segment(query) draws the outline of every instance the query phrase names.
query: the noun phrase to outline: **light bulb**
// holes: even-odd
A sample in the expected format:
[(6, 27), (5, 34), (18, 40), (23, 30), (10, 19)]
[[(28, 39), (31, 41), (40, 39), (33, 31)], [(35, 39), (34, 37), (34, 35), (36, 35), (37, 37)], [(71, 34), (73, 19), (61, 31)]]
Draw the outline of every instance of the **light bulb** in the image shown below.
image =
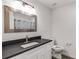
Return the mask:
[(23, 8), (22, 6), (22, 2), (18, 1), (12, 1), (14, 2), (10, 2), (10, 6), (15, 9), (19, 10)]

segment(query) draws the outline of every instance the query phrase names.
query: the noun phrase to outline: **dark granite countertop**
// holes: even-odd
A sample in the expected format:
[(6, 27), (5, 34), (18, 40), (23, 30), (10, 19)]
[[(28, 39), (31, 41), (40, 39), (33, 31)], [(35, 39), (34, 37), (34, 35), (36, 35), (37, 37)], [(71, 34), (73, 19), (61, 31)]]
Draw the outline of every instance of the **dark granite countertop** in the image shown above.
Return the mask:
[(21, 42), (13, 44), (7, 45), (2, 47), (2, 57), (3, 59), (7, 59), (17, 55), (30, 50), (40, 46), (47, 43), (52, 41), (53, 40), (43, 39), (34, 39), (36, 40), (32, 40), (27, 43), (33, 42), (37, 42), (40, 43), (26, 48), (22, 48), (21, 45), (26, 43), (22, 42)]

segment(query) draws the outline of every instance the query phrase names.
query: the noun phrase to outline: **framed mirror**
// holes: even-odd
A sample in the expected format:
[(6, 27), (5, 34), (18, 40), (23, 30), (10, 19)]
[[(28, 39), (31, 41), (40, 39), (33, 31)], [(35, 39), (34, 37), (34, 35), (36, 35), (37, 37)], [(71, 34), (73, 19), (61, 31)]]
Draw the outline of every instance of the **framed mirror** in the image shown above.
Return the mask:
[(18, 10), (17, 11), (13, 11), (13, 9), (11, 7), (4, 5), (4, 32), (6, 33), (19, 32), (36, 32), (37, 30), (37, 16), (35, 15), (29, 15), (25, 14)]

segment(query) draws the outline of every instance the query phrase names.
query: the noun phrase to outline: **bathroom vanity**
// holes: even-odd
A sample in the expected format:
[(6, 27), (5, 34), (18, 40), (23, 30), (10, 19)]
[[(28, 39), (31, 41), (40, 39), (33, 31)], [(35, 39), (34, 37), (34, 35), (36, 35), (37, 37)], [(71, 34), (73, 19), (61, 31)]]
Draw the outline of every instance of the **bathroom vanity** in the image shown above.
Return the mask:
[[(46, 39), (41, 39), (41, 36), (39, 36), (35, 37), (29, 38), (29, 40), (26, 44), (25, 41), (26, 43), (26, 38), (22, 39), (15, 40), (11, 41), (3, 42), (2, 51), (2, 58), (5, 59), (51, 59), (52, 55), (51, 57), (51, 53), (52, 43), (53, 45), (52, 40)], [(37, 30), (37, 15), (28, 15), (23, 13), (19, 10), (15, 11), (12, 7), (4, 5), (4, 31), (5, 33), (9, 33), (24, 32), (36, 32)], [(37, 43), (39, 44), (36, 44)]]
[[(51, 59), (52, 56), (51, 55), (52, 41), (53, 40), (45, 39), (39, 39), (39, 37), (34, 38), (36, 37), (32, 38), (31, 41), (30, 39), (28, 43), (24, 43), (25, 41), (25, 39), (23, 39), (12, 41), (12, 45), (10, 41), (10, 43), (8, 42), (9, 43), (3, 42), (4, 43), (3, 46), (3, 56), (2, 54), (3, 59)], [(21, 45), (26, 44), (32, 43), (33, 42), (37, 42), (40, 44), (36, 44), (25, 48), (21, 47)], [(16, 42), (15, 43), (15, 41), (16, 41)], [(9, 46), (9, 44), (10, 44), (10, 45)]]

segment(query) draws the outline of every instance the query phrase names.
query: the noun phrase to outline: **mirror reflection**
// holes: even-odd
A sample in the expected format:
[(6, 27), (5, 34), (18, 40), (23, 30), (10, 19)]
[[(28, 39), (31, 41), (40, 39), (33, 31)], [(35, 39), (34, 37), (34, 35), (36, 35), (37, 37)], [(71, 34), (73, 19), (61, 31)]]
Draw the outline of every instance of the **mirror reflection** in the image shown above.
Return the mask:
[(7, 6), (4, 6), (4, 31), (5, 33), (14, 32), (35, 32), (37, 29), (37, 16), (35, 15), (30, 15), (22, 13), (22, 11), (16, 10), (18, 11), (14, 11), (11, 7)]

